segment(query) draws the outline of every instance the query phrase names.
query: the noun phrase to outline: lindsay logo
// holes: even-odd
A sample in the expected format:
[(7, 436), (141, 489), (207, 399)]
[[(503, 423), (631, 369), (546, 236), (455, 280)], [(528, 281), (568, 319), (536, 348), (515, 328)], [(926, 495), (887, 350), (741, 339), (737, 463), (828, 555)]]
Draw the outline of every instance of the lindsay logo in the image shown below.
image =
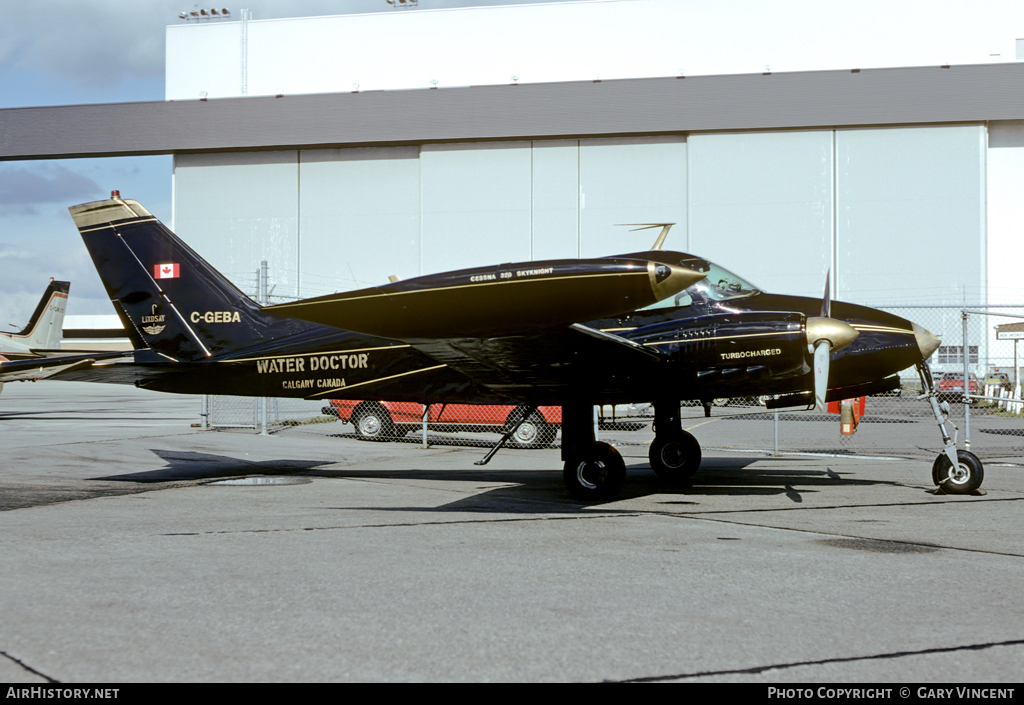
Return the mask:
[(158, 314), (159, 308), (158, 304), (153, 304), (151, 310), (151, 315), (143, 316), (141, 320), (143, 331), (149, 335), (157, 335), (165, 329), (165, 314)]

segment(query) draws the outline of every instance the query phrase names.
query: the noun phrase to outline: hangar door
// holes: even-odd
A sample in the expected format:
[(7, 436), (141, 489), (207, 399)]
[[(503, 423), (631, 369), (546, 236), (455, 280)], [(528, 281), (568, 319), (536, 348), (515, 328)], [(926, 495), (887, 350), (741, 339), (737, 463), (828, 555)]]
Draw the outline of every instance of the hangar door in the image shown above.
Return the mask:
[(982, 125), (693, 135), (688, 140), (690, 184), (690, 247), (770, 291), (821, 297), (827, 270), (832, 270), (833, 296), (865, 304), (922, 303), (931, 304), (976, 303), (983, 294), (985, 275), (985, 133)]

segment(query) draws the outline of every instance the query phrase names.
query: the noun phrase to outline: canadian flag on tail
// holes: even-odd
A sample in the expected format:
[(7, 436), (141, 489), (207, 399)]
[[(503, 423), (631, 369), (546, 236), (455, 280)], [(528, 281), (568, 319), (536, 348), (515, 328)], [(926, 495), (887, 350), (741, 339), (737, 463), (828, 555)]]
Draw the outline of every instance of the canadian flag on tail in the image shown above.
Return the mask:
[(154, 278), (158, 279), (179, 278), (179, 263), (164, 263), (154, 265)]

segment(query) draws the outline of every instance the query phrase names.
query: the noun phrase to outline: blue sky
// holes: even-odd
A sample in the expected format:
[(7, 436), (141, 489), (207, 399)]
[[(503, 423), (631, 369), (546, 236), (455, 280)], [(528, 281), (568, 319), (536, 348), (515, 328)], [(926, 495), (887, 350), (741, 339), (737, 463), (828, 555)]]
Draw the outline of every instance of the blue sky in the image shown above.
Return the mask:
[[(182, 22), (177, 14), (194, 9), (196, 3), (159, 0), (42, 0), (34, 3), (4, 3), (4, 22), (0, 24), (0, 108), (52, 105), (164, 100), (165, 26)], [(0, 162), (0, 329), (22, 328), (51, 277), (71, 281), (68, 315), (110, 314), (114, 313), (66, 208), (71, 205), (107, 197), (114, 188), (139, 201), (162, 220), (171, 222), (171, 156)], [(245, 0), (254, 19), (411, 10), (393, 10), (386, 0)], [(513, 4), (513, 0), (420, 0), (420, 9), (482, 5)], [(237, 17), (240, 6), (219, 3)]]

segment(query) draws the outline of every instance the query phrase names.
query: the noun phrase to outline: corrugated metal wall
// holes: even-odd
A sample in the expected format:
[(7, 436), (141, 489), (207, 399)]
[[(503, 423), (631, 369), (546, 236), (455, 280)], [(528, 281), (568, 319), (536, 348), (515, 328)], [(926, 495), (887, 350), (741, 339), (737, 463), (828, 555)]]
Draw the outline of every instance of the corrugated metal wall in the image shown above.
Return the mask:
[(607, 255), (649, 248), (656, 231), (631, 232), (619, 224), (677, 222), (665, 247), (693, 251), (716, 261), (771, 291), (820, 296), (830, 267), (837, 297), (867, 303), (976, 303), (985, 285), (985, 126), (958, 126), (701, 134), (690, 136), (446, 144), (411, 147), (266, 152), (226, 155), (177, 155), (175, 162), (175, 226), (180, 235), (216, 266), (243, 285), (264, 259), (269, 260), (276, 295), (309, 296), (384, 283), (391, 273), (405, 278), (450, 269), (532, 259)]

